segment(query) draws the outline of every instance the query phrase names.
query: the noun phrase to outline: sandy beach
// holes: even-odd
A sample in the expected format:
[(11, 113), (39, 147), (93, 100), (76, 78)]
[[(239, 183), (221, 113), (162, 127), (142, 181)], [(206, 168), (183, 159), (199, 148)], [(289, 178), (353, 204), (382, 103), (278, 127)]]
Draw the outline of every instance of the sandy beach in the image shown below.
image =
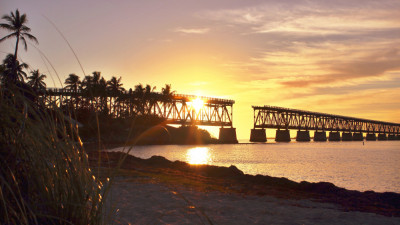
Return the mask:
[[(337, 187), (333, 184), (325, 182), (315, 183), (302, 182), (298, 183), (284, 178), (278, 178), (266, 176), (253, 176), (244, 174), (234, 166), (228, 167), (222, 167), (202, 165), (192, 165), (178, 161), (172, 162), (162, 157), (156, 156), (149, 159), (142, 159), (131, 156), (127, 156), (116, 176), (107, 199), (107, 212), (114, 211), (115, 220), (122, 224), (400, 224), (400, 194), (394, 193), (361, 192)], [(114, 168), (119, 160), (123, 153), (113, 153), (101, 152), (102, 167)], [(98, 165), (98, 153), (93, 152), (89, 156), (91, 162)]]
[(373, 213), (357, 212), (345, 212), (338, 206), (334, 204), (317, 202), (307, 199), (285, 199), (268, 196), (245, 195), (234, 193), (225, 193), (217, 191), (201, 191), (179, 185), (162, 184), (153, 179), (143, 180), (128, 178), (117, 178), (117, 181), (112, 188), (109, 202), (114, 210), (117, 210), (115, 219), (121, 224), (230, 224), (344, 224), (400, 224), (400, 217), (387, 217)]

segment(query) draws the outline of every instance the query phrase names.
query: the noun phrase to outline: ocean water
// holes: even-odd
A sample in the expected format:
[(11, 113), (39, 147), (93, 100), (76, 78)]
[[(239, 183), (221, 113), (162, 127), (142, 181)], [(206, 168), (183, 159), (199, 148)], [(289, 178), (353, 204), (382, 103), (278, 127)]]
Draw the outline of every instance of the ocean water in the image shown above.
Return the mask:
[[(296, 182), (303, 181), (315, 182), (326, 181), (347, 189), (363, 191), (370, 190), (378, 192), (395, 192), (400, 193), (400, 141), (364, 141), (360, 142), (343, 142), (275, 143), (249, 144), (251, 143), (195, 146), (191, 145), (143, 146), (135, 146), (129, 154), (142, 158), (149, 158), (154, 155), (162, 156), (172, 161), (179, 160), (194, 164), (207, 164), (221, 166), (227, 166), (234, 165), (245, 173), (254, 175), (258, 174), (279, 177), (285, 177)], [(110, 151), (127, 151), (122, 148), (115, 148)]]

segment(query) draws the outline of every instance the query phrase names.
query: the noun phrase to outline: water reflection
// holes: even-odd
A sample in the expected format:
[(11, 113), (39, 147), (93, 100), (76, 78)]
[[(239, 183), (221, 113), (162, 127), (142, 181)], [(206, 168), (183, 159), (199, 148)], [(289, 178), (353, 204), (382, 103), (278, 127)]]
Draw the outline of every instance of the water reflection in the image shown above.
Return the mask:
[(195, 147), (187, 150), (186, 157), (186, 161), (190, 164), (207, 164), (211, 163), (211, 156), (210, 149), (207, 147)]

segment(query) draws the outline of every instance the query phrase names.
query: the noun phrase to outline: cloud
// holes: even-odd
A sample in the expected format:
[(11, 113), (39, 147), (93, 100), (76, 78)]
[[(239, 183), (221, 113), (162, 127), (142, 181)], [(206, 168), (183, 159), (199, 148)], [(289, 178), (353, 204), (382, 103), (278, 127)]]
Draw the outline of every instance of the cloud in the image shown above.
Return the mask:
[(349, 86), (359, 85), (368, 82), (393, 79), (399, 77), (399, 73), (390, 73), (394, 71), (400, 71), (400, 49), (393, 48), (395, 49), (375, 51), (368, 56), (351, 58), (350, 52), (348, 58), (344, 59), (335, 58), (337, 59), (315, 61), (315, 64), (326, 70), (326, 73), (313, 76), (296, 76), (296, 78), (292, 80), (284, 80), (280, 83), (285, 87), (296, 88), (314, 86)]
[(246, 29), (248, 34), (255, 33), (265, 34), (276, 33), (289, 33), (292, 35), (308, 36), (321, 35), (354, 34), (377, 30), (393, 29), (400, 28), (400, 14), (397, 13), (400, 9), (400, 3), (395, 1), (388, 0), (380, 1), (378, 5), (375, 1), (352, 1), (352, 3), (336, 1), (333, 5), (328, 1), (289, 1), (271, 1), (265, 4), (242, 8), (207, 11), (200, 15), (205, 19), (217, 21), (228, 24), (239, 26), (242, 31)]
[(209, 32), (211, 30), (208, 28), (177, 28), (176, 27), (175, 32), (187, 34), (204, 34)]

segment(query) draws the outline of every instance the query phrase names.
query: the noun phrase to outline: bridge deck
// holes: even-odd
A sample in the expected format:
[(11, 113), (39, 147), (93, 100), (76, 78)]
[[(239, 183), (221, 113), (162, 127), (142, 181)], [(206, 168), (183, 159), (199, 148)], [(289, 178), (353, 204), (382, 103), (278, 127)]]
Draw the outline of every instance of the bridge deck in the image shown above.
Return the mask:
[(268, 128), (308, 130), (337, 131), (379, 133), (400, 134), (400, 124), (352, 117), (315, 112), (271, 106), (253, 106), (254, 112), (254, 128)]
[[(233, 106), (234, 100), (201, 96), (177, 94), (165, 95), (161, 93), (155, 92), (146, 95), (132, 91), (125, 91), (114, 94), (112, 93), (90, 93), (86, 91), (57, 88), (48, 88), (46, 92), (42, 94), (41, 99), (47, 105), (56, 105), (59, 107), (67, 107), (76, 109), (83, 108), (100, 111), (105, 111), (115, 117), (128, 117), (138, 115), (150, 115), (162, 118), (169, 124), (178, 124), (187, 125), (192, 124), (210, 126), (232, 126)], [(202, 100), (204, 104), (202, 108), (196, 109), (189, 103), (198, 98)]]

